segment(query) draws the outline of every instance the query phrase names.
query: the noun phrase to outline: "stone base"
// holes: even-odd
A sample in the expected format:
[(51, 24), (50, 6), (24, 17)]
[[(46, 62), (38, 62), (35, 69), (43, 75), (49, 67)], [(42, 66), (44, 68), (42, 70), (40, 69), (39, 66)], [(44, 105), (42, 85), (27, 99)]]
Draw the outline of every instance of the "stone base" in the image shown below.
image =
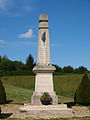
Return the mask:
[[(34, 92), (31, 98), (31, 103), (34, 105), (42, 105), (41, 100), (40, 102), (41, 93), (38, 93)], [(49, 93), (53, 100), (52, 103), (53, 105), (57, 105), (58, 103), (58, 96), (54, 93), (56, 92), (51, 92), (53, 93)]]
[(32, 114), (34, 115), (38, 115), (38, 117), (42, 116), (42, 118), (45, 118), (47, 116), (51, 116), (51, 118), (55, 117), (55, 116), (64, 118), (65, 116), (71, 118), (73, 115), (72, 109), (66, 107), (68, 106), (65, 104), (51, 105), (46, 105), (48, 106), (44, 105), (35, 106), (28, 104), (26, 104), (22, 107), (20, 107), (20, 111), (22, 112), (26, 112), (30, 115), (31, 114), (32, 116)]

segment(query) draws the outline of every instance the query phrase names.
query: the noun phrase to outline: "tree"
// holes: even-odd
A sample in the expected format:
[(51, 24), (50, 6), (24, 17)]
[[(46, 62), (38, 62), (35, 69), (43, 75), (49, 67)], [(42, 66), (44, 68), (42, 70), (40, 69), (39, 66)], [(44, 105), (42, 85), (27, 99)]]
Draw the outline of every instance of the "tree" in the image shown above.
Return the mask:
[(28, 70), (32, 71), (33, 67), (37, 64), (34, 62), (34, 59), (32, 55), (30, 53), (26, 60), (26, 66)]
[(12, 61), (8, 59), (8, 57), (7, 56), (3, 56), (1, 59), (0, 66), (0, 70), (3, 71), (9, 71), (13, 70), (14, 65)]
[(5, 103), (6, 101), (6, 95), (4, 87), (0, 79), (0, 103)]
[(74, 72), (77, 73), (84, 73), (88, 71), (86, 67), (82, 66), (80, 66), (80, 67), (75, 69)]
[(2, 58), (0, 55), (0, 63)]
[(72, 66), (65, 66), (63, 69), (63, 73), (73, 73), (74, 70)]
[(7, 56), (3, 56), (1, 59), (0, 66), (0, 71), (12, 71), (16, 70), (14, 71), (19, 70), (24, 70), (25, 69), (25, 65), (20, 61), (13, 61), (9, 60)]
[(13, 63), (14, 67), (13, 70), (17, 71), (18, 70), (24, 70), (25, 69), (25, 65), (20, 61), (14, 61)]
[(56, 72), (62, 72), (62, 68), (60, 67), (58, 66), (60, 65), (54, 64), (52, 65), (55, 66), (56, 70)]
[(88, 74), (84, 74), (83, 78), (82, 78), (81, 82), (76, 91), (74, 98), (74, 100), (76, 103), (83, 104), (87, 105), (90, 104), (90, 81), (87, 75)]

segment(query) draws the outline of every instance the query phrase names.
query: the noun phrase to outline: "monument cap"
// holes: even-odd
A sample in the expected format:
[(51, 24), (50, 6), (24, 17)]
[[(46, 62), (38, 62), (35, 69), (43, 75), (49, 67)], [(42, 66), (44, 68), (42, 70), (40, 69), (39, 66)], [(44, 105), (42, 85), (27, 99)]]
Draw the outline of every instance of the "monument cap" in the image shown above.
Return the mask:
[(39, 22), (48, 22), (48, 15), (44, 14), (43, 14), (39, 16)]

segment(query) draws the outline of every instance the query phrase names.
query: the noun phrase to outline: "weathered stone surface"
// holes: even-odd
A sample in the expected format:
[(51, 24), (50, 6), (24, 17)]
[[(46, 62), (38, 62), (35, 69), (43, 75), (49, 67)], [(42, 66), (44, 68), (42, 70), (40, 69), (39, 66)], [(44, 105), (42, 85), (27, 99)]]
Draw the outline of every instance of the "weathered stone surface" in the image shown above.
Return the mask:
[(53, 72), (56, 70), (55, 67), (50, 64), (50, 52), (49, 37), (48, 22), (48, 15), (40, 15), (39, 18), (39, 25), (38, 40), (38, 59), (37, 64), (33, 69), (33, 70), (36, 74), (35, 83), (35, 90), (31, 98), (31, 100), (32, 104), (37, 105), (41, 105), (40, 96), (43, 94), (41, 93), (47, 92), (49, 93), (53, 100), (52, 104), (58, 104), (58, 98), (54, 91), (53, 82)]
[(43, 105), (35, 106), (26, 104), (25, 106), (20, 108), (20, 111), (23, 112), (28, 112), (30, 114), (37, 115), (41, 115), (39, 114), (43, 115), (41, 114), (48, 116), (48, 115), (51, 116), (53, 115), (58, 116), (63, 115), (61, 116), (65, 115), (67, 116), (68, 115), (70, 117), (74, 116), (73, 115), (72, 109), (66, 107), (68, 106), (66, 104), (54, 105), (49, 105), (47, 106)]
[(46, 72), (44, 73), (50, 72), (51, 72), (51, 73), (55, 71), (57, 69), (55, 67), (51, 65), (46, 65), (48, 64), (44, 65), (41, 65), (39, 64), (33, 68), (33, 71), (37, 73), (38, 72), (42, 73), (43, 71), (43, 73)]
[[(40, 15), (39, 17), (39, 21), (42, 21), (40, 22), (39, 22), (39, 26), (38, 39), (38, 64), (45, 65), (51, 64), (50, 63), (50, 51), (49, 38), (48, 22), (48, 15)], [(45, 37), (44, 35), (45, 39), (45, 41), (44, 43), (42, 39), (43, 33), (45, 33)]]
[[(32, 105), (42, 105), (41, 101), (40, 100), (41, 94), (42, 96), (41, 92), (34, 92), (32, 96), (31, 101)], [(53, 100), (52, 103), (53, 105), (57, 105), (58, 103), (58, 96), (54, 93), (56, 92), (49, 92), (49, 93)]]

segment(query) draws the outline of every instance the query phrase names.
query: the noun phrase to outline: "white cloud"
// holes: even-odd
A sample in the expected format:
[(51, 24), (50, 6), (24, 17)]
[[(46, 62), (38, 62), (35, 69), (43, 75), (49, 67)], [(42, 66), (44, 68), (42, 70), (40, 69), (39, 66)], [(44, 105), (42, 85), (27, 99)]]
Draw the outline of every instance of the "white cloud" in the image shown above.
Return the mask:
[(33, 38), (34, 37), (33, 32), (33, 31), (34, 30), (30, 29), (25, 33), (21, 34), (17, 37), (22, 38)]
[[(7, 15), (11, 15), (16, 14), (14, 15), (19, 14), (20, 16), (24, 14), (28, 12), (31, 12), (33, 9), (31, 5), (32, 0), (0, 0), (0, 14), (4, 13), (2, 14)], [(15, 9), (15, 11), (12, 10)], [(19, 6), (18, 7), (18, 5), (19, 5)], [(22, 13), (23, 13), (23, 14), (22, 14)]]
[(7, 10), (10, 5), (11, 7), (12, 1), (10, 0), (0, 0), (0, 10), (2, 10), (6, 11)]
[(5, 40), (0, 40), (0, 44), (5, 44)]
[(0, 0), (0, 9), (6, 10), (4, 9), (6, 9), (7, 1), (8, 0)]
[(34, 9), (30, 6), (26, 6), (28, 5), (24, 6), (23, 5), (22, 9), (27, 12), (30, 12)]

